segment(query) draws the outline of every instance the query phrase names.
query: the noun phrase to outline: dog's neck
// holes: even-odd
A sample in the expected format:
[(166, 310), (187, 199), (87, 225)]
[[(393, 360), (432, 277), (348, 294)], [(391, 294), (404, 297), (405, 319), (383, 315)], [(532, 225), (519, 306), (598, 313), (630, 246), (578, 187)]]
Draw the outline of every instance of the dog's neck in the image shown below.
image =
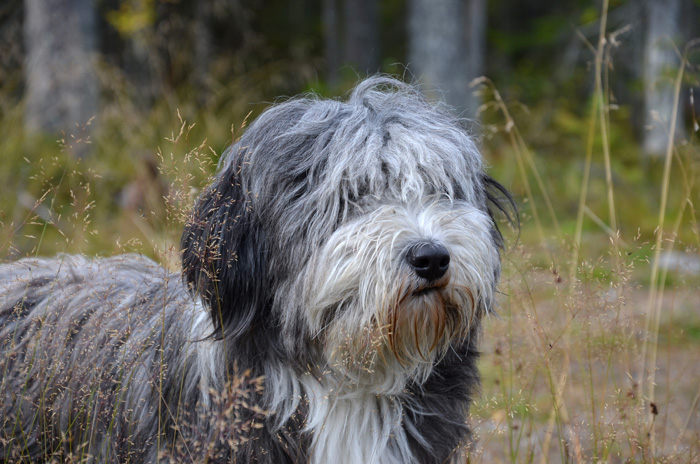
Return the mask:
[(329, 375), (295, 374), (292, 369), (283, 367), (267, 371), (266, 384), (269, 394), (270, 409), (277, 411), (277, 427), (283, 428), (290, 418), (303, 414), (303, 432), (311, 437), (307, 456), (312, 463), (330, 463), (334, 462), (372, 464), (412, 462), (412, 455), (407, 434), (402, 402), (398, 393), (379, 393), (368, 388), (340, 380), (335, 376)]
[[(414, 441), (421, 441), (420, 435), (405, 414), (406, 386), (411, 376), (399, 369), (383, 369), (376, 365), (374, 369), (357, 369), (355, 375), (341, 374), (330, 369), (316, 369), (312, 372), (301, 372), (289, 362), (263, 363), (263, 370), (253, 375), (264, 375), (263, 409), (275, 412), (269, 419), (272, 426), (270, 432), (274, 434), (289, 434), (306, 443), (305, 455), (308, 462), (322, 464), (337, 462), (352, 464), (387, 464), (413, 462), (409, 436)], [(226, 377), (212, 360), (221, 359), (226, 351), (235, 357), (235, 349), (230, 351), (225, 348), (223, 340), (204, 339), (198, 343), (201, 374), (200, 392), (202, 402), (210, 403), (210, 388), (220, 386)], [(211, 322), (201, 313), (195, 324), (200, 335), (210, 334)]]

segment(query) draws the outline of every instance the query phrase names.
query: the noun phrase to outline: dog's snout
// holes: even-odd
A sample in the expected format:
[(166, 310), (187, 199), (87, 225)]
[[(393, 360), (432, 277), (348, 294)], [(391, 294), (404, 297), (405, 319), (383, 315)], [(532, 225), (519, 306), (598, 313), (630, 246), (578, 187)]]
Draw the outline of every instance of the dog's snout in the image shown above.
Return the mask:
[(429, 242), (422, 242), (409, 248), (406, 258), (408, 262), (413, 268), (414, 272), (420, 277), (429, 281), (436, 280), (444, 276), (449, 267), (450, 257), (448, 250), (443, 245)]

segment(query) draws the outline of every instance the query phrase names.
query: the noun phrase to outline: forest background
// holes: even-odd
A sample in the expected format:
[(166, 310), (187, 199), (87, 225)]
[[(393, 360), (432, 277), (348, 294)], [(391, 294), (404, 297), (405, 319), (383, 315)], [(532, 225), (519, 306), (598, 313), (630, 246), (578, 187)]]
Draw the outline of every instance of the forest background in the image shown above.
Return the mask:
[(699, 74), (700, 1), (694, 0), (438, 0), (2, 0), (0, 8), (0, 259), (65, 252), (104, 256), (137, 251), (177, 270), (179, 232), (197, 193), (213, 173), (220, 154), (263, 109), (282, 96), (310, 92), (338, 98), (363, 76), (381, 71), (421, 85), (428, 97), (456, 109), (479, 140), (491, 174), (515, 194), (522, 224), (518, 231), (503, 223), (507, 239), (499, 312), (486, 318), (482, 347), (483, 390), (470, 416), (476, 436), (469, 462), (700, 462), (700, 235), (695, 207), (698, 202), (697, 91)]

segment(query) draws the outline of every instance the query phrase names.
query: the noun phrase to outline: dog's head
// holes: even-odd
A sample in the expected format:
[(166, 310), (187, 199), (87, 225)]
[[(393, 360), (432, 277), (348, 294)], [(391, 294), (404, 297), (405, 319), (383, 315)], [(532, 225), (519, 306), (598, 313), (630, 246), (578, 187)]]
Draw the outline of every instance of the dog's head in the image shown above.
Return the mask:
[(347, 102), (309, 98), (293, 99), (267, 109), (224, 155), (215, 181), (200, 197), (182, 239), (184, 275), (191, 286), (211, 307), (214, 325), (221, 336), (237, 341), (265, 333), (265, 344), (280, 341), (276, 350), (302, 363), (323, 362), (330, 369), (358, 379), (371, 371), (377, 376), (387, 372), (403, 372), (420, 381), (452, 344), (463, 342), (476, 329), (483, 313), (491, 308), (500, 271), (499, 252), (503, 240), (491, 213), (494, 208), (508, 213), (512, 203), (506, 190), (483, 173), (483, 161), (473, 141), (456, 118), (428, 103), (415, 88), (392, 79), (379, 77), (366, 80), (357, 86)]

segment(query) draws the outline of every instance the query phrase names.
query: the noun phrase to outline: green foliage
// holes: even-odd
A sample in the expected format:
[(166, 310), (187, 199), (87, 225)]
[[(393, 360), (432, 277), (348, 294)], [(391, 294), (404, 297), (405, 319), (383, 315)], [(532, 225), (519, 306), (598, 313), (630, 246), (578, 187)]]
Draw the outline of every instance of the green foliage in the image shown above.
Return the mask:
[(140, 32), (152, 27), (156, 19), (156, 0), (131, 0), (122, 2), (117, 10), (113, 10), (106, 13), (106, 19), (117, 31), (121, 35), (126, 38), (131, 37)]

